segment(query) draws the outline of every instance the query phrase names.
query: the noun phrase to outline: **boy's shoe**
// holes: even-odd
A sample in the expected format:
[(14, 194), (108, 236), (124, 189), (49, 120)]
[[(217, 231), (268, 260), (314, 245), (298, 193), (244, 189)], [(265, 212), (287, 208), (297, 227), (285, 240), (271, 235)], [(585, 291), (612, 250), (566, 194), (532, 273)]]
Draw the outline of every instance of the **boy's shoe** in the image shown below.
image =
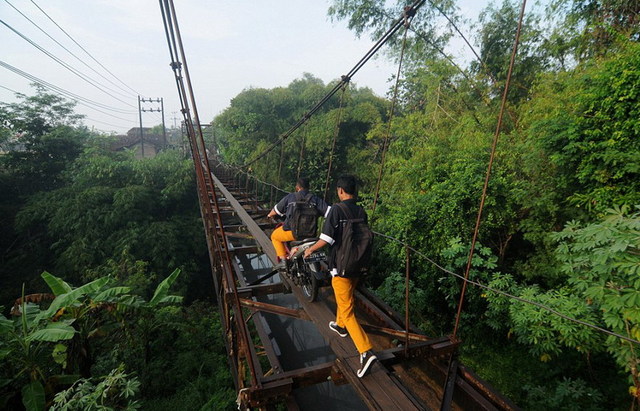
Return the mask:
[(336, 322), (334, 321), (330, 321), (329, 324), (329, 328), (335, 332), (341, 337), (347, 337), (348, 333), (347, 329), (343, 327), (338, 326)]
[(367, 374), (373, 364), (377, 359), (376, 355), (374, 354), (372, 350), (369, 350), (360, 354), (360, 358), (361, 368), (357, 371), (357, 375), (360, 379)]
[(274, 270), (282, 271), (286, 271), (288, 267), (288, 262), (290, 262), (286, 259), (280, 259), (278, 263), (276, 263), (273, 267)]

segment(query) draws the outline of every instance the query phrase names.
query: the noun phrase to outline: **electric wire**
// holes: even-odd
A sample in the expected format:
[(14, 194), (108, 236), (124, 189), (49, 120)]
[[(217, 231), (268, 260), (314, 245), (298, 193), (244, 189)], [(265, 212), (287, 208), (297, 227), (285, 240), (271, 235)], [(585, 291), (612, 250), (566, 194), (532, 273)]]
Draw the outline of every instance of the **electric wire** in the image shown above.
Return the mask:
[(23, 95), (23, 93), (18, 92), (12, 89), (2, 85), (0, 85), (0, 88), (2, 88), (15, 94)]
[(33, 0), (30, 1), (57, 27), (73, 42), (91, 58), (95, 62), (107, 72), (127, 88), (137, 95), (141, 95), (141, 94), (121, 80), (121, 79), (114, 74), (101, 63), (90, 53), (81, 45), (66, 31), (52, 18)]
[[(94, 101), (71, 92), (64, 89), (21, 70), (1, 60), (0, 61), (0, 66), (1, 66), (31, 81), (71, 99), (79, 102), (83, 102), (90, 106), (96, 106), (102, 108), (100, 109), (108, 110), (122, 114), (131, 114), (136, 113), (133, 111), (123, 110), (116, 108)], [(113, 114), (105, 113), (106, 114), (113, 116)]]
[(29, 38), (1, 19), (0, 22), (1, 23), (20, 37), (56, 62), (89, 84), (111, 97), (128, 106), (135, 108), (133, 105), (108, 92), (99, 85), (95, 83), (92, 79), (88, 78), (85, 74), (74, 68)]
[(114, 86), (128, 94), (126, 95), (121, 93), (103, 84), (100, 84), (110, 91), (115, 93), (123, 97), (128, 97), (132, 95), (132, 93), (124, 89), (119, 85), (115, 83), (110, 79), (106, 77), (101, 73), (96, 70), (62, 44), (57, 40), (51, 36), (48, 32), (43, 29), (36, 23), (27, 16), (7, 0), (4, 1), (10, 5), (13, 9), (21, 15), (44, 34), (62, 48), (93, 72)]

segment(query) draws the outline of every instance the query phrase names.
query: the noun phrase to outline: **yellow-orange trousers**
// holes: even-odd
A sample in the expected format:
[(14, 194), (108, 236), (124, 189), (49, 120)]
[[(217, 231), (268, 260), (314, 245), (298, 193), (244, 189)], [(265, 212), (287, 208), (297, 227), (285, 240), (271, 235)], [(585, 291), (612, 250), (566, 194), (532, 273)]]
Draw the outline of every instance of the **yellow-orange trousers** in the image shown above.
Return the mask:
[(337, 305), (336, 322), (338, 326), (346, 328), (356, 347), (360, 354), (373, 348), (366, 334), (356, 319), (354, 309), (355, 307), (354, 292), (358, 282), (359, 278), (347, 278), (335, 276), (331, 279)]
[(271, 240), (277, 255), (281, 260), (287, 256), (286, 246), (285, 248), (284, 242), (292, 241), (295, 240), (293, 232), (289, 230), (285, 230), (280, 226), (273, 231), (271, 235)]

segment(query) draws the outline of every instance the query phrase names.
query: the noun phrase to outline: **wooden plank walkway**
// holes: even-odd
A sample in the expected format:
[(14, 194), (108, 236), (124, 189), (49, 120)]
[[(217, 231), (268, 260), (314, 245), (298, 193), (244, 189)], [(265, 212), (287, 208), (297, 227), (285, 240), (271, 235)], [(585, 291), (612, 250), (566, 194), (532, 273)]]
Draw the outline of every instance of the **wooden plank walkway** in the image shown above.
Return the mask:
[[(369, 374), (361, 379), (357, 377), (356, 372), (360, 368), (359, 355), (353, 343), (350, 338), (341, 338), (328, 328), (328, 323), (335, 319), (335, 304), (331, 293), (325, 292), (322, 299), (312, 303), (308, 302), (299, 287), (293, 286), (291, 290), (320, 333), (328, 343), (336, 356), (335, 364), (363, 401), (372, 410), (422, 410), (426, 408), (405, 389), (401, 386), (396, 378), (378, 362), (373, 367)], [(248, 226), (248, 230), (271, 261), (275, 262), (275, 253), (270, 240), (264, 231), (252, 219), (250, 215), (226, 188), (215, 175), (214, 180), (217, 187), (242, 220)], [(374, 349), (383, 349), (389, 347), (374, 347)]]

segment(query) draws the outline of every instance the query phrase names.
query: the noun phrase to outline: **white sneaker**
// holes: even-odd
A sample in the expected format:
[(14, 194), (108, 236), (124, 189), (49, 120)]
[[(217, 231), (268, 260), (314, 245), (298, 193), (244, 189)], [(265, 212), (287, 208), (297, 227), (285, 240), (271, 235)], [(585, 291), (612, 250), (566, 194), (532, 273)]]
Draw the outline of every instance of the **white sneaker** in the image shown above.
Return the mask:
[(329, 324), (329, 328), (335, 332), (341, 337), (347, 337), (348, 333), (346, 329), (346, 328), (338, 326), (336, 322), (334, 321), (330, 321)]
[(369, 350), (360, 354), (360, 358), (361, 368), (357, 372), (357, 377), (361, 378), (366, 375), (369, 370), (374, 362), (377, 358), (375, 354), (374, 354), (372, 350)]

